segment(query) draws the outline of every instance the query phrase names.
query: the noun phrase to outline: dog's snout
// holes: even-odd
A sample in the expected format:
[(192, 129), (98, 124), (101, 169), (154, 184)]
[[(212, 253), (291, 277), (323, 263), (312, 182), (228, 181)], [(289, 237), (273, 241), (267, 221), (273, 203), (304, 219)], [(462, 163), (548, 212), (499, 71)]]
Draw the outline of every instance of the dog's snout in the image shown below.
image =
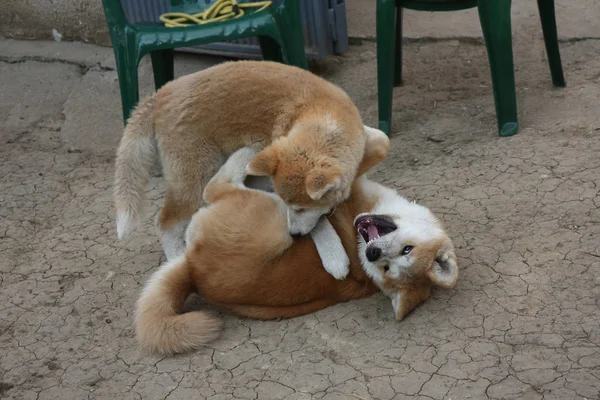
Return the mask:
[(382, 250), (378, 247), (373, 246), (366, 249), (366, 256), (368, 261), (372, 262), (376, 261), (380, 258), (382, 254)]

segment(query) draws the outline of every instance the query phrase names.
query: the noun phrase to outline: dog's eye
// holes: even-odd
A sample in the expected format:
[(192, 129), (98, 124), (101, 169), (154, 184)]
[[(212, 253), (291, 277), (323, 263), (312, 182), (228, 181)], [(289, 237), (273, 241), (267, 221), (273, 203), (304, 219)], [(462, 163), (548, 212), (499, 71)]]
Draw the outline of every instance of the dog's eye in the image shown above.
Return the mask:
[(300, 214), (304, 213), (305, 209), (303, 208), (298, 208), (294, 210), (296, 214)]
[(414, 246), (407, 245), (409, 246), (406, 246), (402, 249), (401, 254), (402, 255), (406, 255), (410, 253), (412, 251), (413, 247)]
[(389, 271), (389, 266), (387, 265), (385, 266), (384, 267), (384, 271), (387, 272)]

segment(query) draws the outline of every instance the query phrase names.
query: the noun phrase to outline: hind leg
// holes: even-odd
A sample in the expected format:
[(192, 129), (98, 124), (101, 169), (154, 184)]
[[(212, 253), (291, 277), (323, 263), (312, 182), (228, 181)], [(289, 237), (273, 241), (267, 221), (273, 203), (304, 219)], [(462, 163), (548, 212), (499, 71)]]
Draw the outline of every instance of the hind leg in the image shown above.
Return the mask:
[(193, 215), (204, 203), (202, 199), (202, 192), (206, 184), (219, 167), (224, 163), (224, 157), (216, 150), (212, 154), (204, 153), (202, 158), (195, 154), (183, 159), (180, 153), (176, 159), (177, 163), (170, 164), (179, 168), (169, 167), (165, 175), (167, 185), (165, 203), (157, 219), (157, 226), (162, 246), (168, 260), (172, 260), (185, 252), (185, 242), (186, 230)]
[[(167, 261), (171, 261), (181, 255), (185, 252), (185, 234), (191, 218), (189, 213), (181, 211), (174, 216), (172, 212), (168, 212), (169, 216), (167, 218), (162, 210), (157, 219), (157, 229), (159, 234), (161, 245), (165, 254)], [(166, 221), (170, 217), (173, 220)], [(165, 205), (164, 211), (167, 205)]]

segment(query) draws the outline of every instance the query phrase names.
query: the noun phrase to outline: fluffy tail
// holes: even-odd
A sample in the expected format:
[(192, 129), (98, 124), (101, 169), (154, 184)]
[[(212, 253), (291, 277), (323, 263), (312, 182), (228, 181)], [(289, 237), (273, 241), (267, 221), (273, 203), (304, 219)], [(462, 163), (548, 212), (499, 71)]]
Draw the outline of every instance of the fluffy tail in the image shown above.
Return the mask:
[(116, 221), (118, 238), (120, 239), (132, 231), (139, 221), (145, 187), (149, 179), (150, 171), (156, 158), (155, 137), (152, 120), (154, 97), (148, 97), (141, 101), (132, 114), (125, 129), (124, 134), (117, 152), (116, 163), (114, 195), (116, 210)]
[(191, 350), (209, 342), (217, 337), (220, 326), (220, 321), (207, 312), (200, 311), (178, 314), (188, 296), (195, 290), (189, 271), (186, 256), (182, 256), (163, 265), (152, 276), (143, 291), (137, 303), (135, 315), (135, 326), (137, 337), (142, 347), (154, 353), (165, 355), (170, 355)]

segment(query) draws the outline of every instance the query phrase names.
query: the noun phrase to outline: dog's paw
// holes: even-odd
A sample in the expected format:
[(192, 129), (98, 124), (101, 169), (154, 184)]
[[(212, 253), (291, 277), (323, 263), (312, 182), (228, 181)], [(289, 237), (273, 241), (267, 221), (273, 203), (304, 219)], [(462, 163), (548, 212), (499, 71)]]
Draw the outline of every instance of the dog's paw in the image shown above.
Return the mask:
[(322, 262), (324, 269), (335, 278), (339, 280), (346, 278), (349, 273), (350, 261), (345, 249), (337, 233), (329, 221), (326, 217), (322, 217), (318, 222), (315, 228), (311, 232), (311, 236), (314, 242)]
[(337, 280), (342, 280), (346, 278), (349, 273), (350, 261), (348, 257), (345, 252), (340, 254), (336, 257), (326, 257), (322, 260), (323, 262), (324, 269)]

